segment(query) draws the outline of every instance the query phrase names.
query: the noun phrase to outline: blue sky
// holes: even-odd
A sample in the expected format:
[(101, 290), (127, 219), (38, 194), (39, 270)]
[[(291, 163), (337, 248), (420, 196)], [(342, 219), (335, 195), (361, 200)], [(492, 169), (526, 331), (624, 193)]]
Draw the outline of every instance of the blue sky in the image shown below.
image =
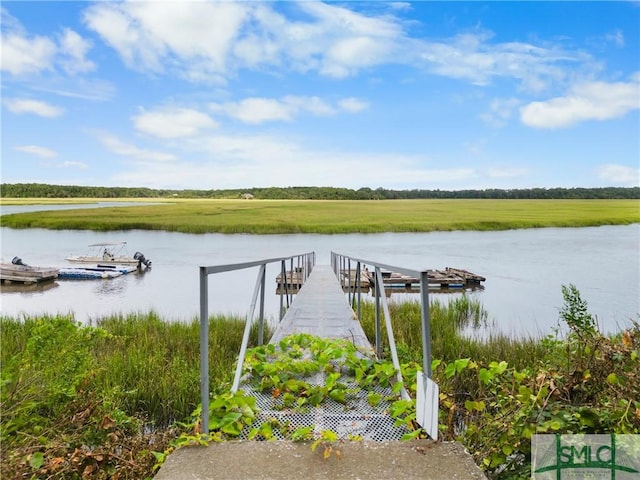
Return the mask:
[(40, 2), (4, 0), (2, 8), (2, 75), (1, 182), (190, 189), (215, 189), (279, 186), (329, 186), (353, 188), (432, 189), (635, 186), (640, 185), (640, 2), (608, 2), (232, 2), (155, 2)]

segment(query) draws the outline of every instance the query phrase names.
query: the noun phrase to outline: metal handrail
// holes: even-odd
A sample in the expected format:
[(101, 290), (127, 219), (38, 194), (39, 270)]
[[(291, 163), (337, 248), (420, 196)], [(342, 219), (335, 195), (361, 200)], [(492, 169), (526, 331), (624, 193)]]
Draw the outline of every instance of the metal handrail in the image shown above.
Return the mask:
[(293, 291), (289, 291), (286, 279), (286, 261), (290, 262), (291, 271), (294, 271), (294, 259), (302, 274), (302, 283), (306, 281), (315, 264), (315, 251), (291, 256), (273, 258), (241, 263), (212, 266), (199, 266), (200, 290), (200, 383), (202, 408), (201, 413), (201, 432), (207, 436), (209, 432), (209, 320), (208, 275), (256, 267), (259, 267), (258, 274), (250, 307), (250, 311), (246, 318), (245, 326), (233, 383), (232, 391), (237, 391), (239, 384), (250, 332), (259, 295), (260, 301), (258, 339), (259, 344), (263, 344), (264, 311), (264, 305), (266, 278), (266, 265), (273, 263), (280, 262), (282, 279), (284, 288), (280, 293), (280, 302), (279, 321), (284, 317), (284, 296), (286, 299), (288, 308), (292, 300)]
[[(420, 279), (421, 323), (423, 363), (423, 370), (428, 378), (432, 378), (431, 363), (431, 336), (428, 291), (428, 270), (415, 270), (354, 257), (331, 251), (331, 265), (342, 286), (345, 287), (345, 276), (341, 272), (347, 270), (349, 302), (357, 302), (357, 319), (361, 320), (361, 284), (360, 275), (363, 267), (370, 266), (375, 269), (375, 314), (376, 336), (376, 352), (379, 357), (381, 353), (380, 302), (382, 304), (390, 351), (395, 368), (400, 372), (400, 367), (386, 298), (382, 276), (382, 269), (400, 273)], [(351, 284), (351, 261), (356, 263), (356, 273), (353, 286)], [(352, 287), (355, 292), (352, 297)]]

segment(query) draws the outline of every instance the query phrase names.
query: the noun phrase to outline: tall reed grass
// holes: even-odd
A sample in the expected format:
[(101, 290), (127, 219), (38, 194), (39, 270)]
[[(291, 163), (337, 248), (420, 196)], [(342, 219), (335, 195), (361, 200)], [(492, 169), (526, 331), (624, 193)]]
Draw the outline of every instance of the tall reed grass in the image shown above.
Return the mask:
[[(520, 368), (543, 358), (547, 352), (545, 344), (538, 338), (531, 337), (517, 338), (496, 331), (485, 338), (476, 338), (464, 332), (472, 332), (474, 328), (491, 328), (487, 323), (488, 314), (480, 302), (464, 295), (445, 303), (435, 300), (430, 301), (430, 318), (432, 358), (447, 362), (470, 357), (477, 361), (488, 363), (497, 359), (508, 361), (510, 365)], [(404, 361), (422, 362), (422, 340), (420, 302), (410, 300), (398, 303), (390, 301), (389, 308), (395, 340), (398, 345), (399, 353)], [(362, 326), (371, 342), (375, 343), (375, 303), (366, 301), (362, 307)], [(382, 320), (383, 342), (386, 346), (386, 329)]]
[[(99, 392), (113, 405), (129, 415), (143, 418), (152, 425), (165, 426), (176, 420), (184, 420), (195, 410), (200, 400), (199, 373), (199, 319), (184, 323), (164, 321), (154, 312), (105, 317), (91, 326), (82, 326), (75, 323), (72, 317), (48, 317), (0, 318), (1, 338), (0, 360), (4, 368), (23, 354), (36, 326), (44, 322), (56, 320), (75, 324), (78, 330), (97, 328), (105, 333), (92, 338), (91, 351), (93, 356), (92, 369), (81, 373), (85, 376), (85, 387)], [(210, 383), (213, 393), (223, 391), (228, 387), (240, 347), (244, 328), (244, 319), (240, 318), (216, 316), (211, 318), (209, 327)], [(257, 338), (257, 328), (254, 324), (250, 337), (250, 345), (255, 345)], [(56, 346), (60, 350), (74, 350), (74, 345), (63, 344)], [(269, 327), (265, 324), (265, 336), (271, 336)]]

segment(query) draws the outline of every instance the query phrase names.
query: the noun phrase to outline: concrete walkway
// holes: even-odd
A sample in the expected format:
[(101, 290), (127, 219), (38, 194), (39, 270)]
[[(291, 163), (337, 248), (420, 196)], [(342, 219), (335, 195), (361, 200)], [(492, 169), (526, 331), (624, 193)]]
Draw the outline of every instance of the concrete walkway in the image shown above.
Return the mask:
[(156, 476), (155, 480), (379, 480), (418, 480), (487, 479), (460, 444), (453, 442), (434, 442), (427, 440), (413, 440), (404, 442), (350, 442), (338, 443), (333, 447), (340, 452), (340, 457), (333, 453), (325, 459), (323, 447), (319, 446), (313, 452), (309, 443), (295, 443), (287, 441), (260, 442), (256, 441), (238, 441), (213, 444), (207, 447), (190, 447), (177, 450), (171, 454)]

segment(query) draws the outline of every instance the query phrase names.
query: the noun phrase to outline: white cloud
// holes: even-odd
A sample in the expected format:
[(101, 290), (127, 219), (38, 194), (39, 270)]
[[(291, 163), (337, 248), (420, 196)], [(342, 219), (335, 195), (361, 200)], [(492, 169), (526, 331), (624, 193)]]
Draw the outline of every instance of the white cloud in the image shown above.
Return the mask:
[(6, 99), (4, 103), (8, 110), (16, 114), (33, 114), (48, 118), (55, 118), (60, 116), (65, 112), (62, 108), (40, 101), (29, 99), (13, 98), (11, 99)]
[(508, 99), (493, 99), (490, 104), (489, 111), (480, 115), (481, 120), (490, 125), (497, 128), (503, 127), (507, 124), (507, 120), (511, 117), (513, 110), (522, 102), (515, 98), (510, 98)]
[(418, 51), (418, 57), (423, 65), (429, 72), (444, 76), (466, 80), (480, 86), (488, 85), (496, 78), (510, 78), (520, 81), (523, 88), (529, 91), (542, 91), (551, 84), (565, 79), (567, 75), (566, 68), (589, 70), (595, 68), (592, 58), (587, 54), (562, 50), (558, 47), (541, 47), (528, 43), (516, 42), (492, 43), (493, 33), (487, 30), (480, 30), (472, 32), (463, 33), (440, 42), (421, 40), (414, 42), (413, 49)]
[(58, 64), (70, 75), (87, 72), (94, 69), (95, 65), (85, 57), (91, 47), (90, 42), (86, 41), (77, 33), (69, 29), (64, 29), (58, 37), (58, 43), (48, 37), (37, 35), (29, 35), (19, 21), (13, 17), (3, 7), (2, 12), (2, 19), (3, 27), (0, 42), (2, 55), (1, 70), (16, 76), (26, 76), (54, 70)]
[(338, 106), (346, 112), (355, 113), (365, 110), (369, 108), (369, 103), (365, 101), (352, 97), (346, 98), (342, 100), (338, 101)]
[(38, 73), (44, 70), (49, 70), (53, 68), (53, 61), (56, 51), (55, 43), (46, 37), (38, 36), (29, 37), (19, 22), (2, 7), (1, 14), (3, 27), (0, 39), (2, 62), (0, 62), (0, 69), (16, 76)]
[(143, 149), (133, 145), (124, 142), (112, 135), (99, 132), (98, 137), (102, 144), (110, 151), (116, 154), (127, 157), (131, 157), (137, 160), (157, 162), (170, 162), (176, 160), (175, 155), (167, 153)]
[(606, 40), (613, 43), (618, 47), (624, 47), (625, 43), (623, 32), (621, 30), (617, 29), (605, 35), (605, 40)]
[(144, 111), (132, 118), (136, 130), (160, 138), (170, 139), (174, 138), (191, 137), (197, 135), (203, 130), (213, 129), (217, 127), (217, 123), (206, 114), (193, 109), (183, 108), (166, 108), (154, 111)]
[(640, 168), (635, 168), (621, 165), (611, 164), (607, 164), (600, 167), (598, 173), (599, 178), (600, 178), (615, 185), (619, 185), (631, 187), (632, 186), (640, 186)]
[(112, 83), (99, 79), (87, 79), (80, 77), (74, 77), (72, 82), (61, 82), (63, 83), (49, 82), (34, 86), (34, 90), (50, 93), (64, 97), (81, 99), (99, 102), (107, 101), (113, 99), (116, 94), (116, 89)]
[(518, 177), (526, 175), (529, 171), (525, 168), (517, 167), (494, 167), (487, 170), (487, 176), (491, 178), (511, 178)]
[(349, 113), (357, 113), (367, 108), (369, 103), (353, 97), (342, 99), (333, 104), (316, 96), (305, 97), (299, 96), (286, 96), (280, 99), (254, 97), (246, 98), (238, 102), (214, 103), (210, 104), (211, 110), (216, 113), (223, 114), (248, 124), (259, 124), (270, 121), (292, 121), (299, 115), (306, 112), (316, 116), (329, 116), (337, 114), (342, 111)]
[(85, 23), (114, 48), (130, 68), (160, 72), (164, 71), (166, 65), (174, 67), (176, 72), (183, 71), (185, 77), (203, 81), (210, 75), (223, 74), (227, 72), (228, 55), (250, 5), (233, 2), (133, 2), (121, 3), (99, 2), (88, 8), (84, 14)]
[(212, 103), (211, 108), (215, 111), (224, 113), (230, 117), (251, 124), (258, 124), (267, 121), (291, 121), (297, 110), (294, 105), (274, 99), (260, 98), (248, 98), (238, 102), (233, 102), (217, 105)]
[(412, 9), (412, 6), (410, 2), (390, 2), (389, 5), (392, 8), (396, 10), (407, 10), (407, 11)]
[(65, 161), (58, 165), (59, 167), (64, 168), (75, 168), (83, 170), (88, 168), (88, 166), (86, 163), (77, 161)]
[(640, 108), (640, 83), (637, 82), (637, 74), (632, 81), (626, 83), (622, 82), (613, 83), (599, 82), (584, 83), (573, 87), (566, 96), (554, 98), (544, 102), (533, 102), (520, 109), (520, 119), (526, 125), (538, 128), (558, 128), (567, 127), (584, 121), (595, 120), (608, 120), (621, 117), (631, 111)]
[(287, 66), (296, 71), (316, 70), (325, 75), (339, 77), (355, 74), (359, 69), (379, 64), (393, 57), (394, 41), (403, 32), (397, 21), (389, 17), (369, 17), (338, 6), (314, 2), (304, 2), (294, 5), (310, 20), (304, 21), (289, 20), (274, 10), (273, 5), (259, 2), (123, 2), (119, 3), (99, 2), (86, 9), (84, 15), (85, 23), (115, 49), (128, 67), (138, 70), (161, 73), (169, 68), (190, 80), (202, 82), (223, 82), (241, 68), (259, 68), (263, 66)]
[[(349, 188), (383, 185), (389, 188), (406, 188), (407, 184), (428, 188), (434, 186), (449, 185), (453, 182), (464, 182), (477, 177), (476, 169), (459, 167), (437, 169), (423, 168), (414, 160), (403, 155), (355, 154), (331, 152), (315, 152), (305, 151), (278, 139), (262, 137), (217, 137), (209, 139), (207, 145), (200, 145), (209, 152), (210, 161), (206, 163), (185, 162), (153, 165), (153, 174), (151, 178), (146, 164), (134, 164), (132, 170), (124, 172), (117, 177), (118, 184), (175, 188), (189, 185), (193, 188), (236, 188), (252, 186), (263, 187), (278, 185), (326, 185)], [(336, 176), (335, 171), (358, 171), (358, 176)], [(284, 179), (282, 172), (286, 172)]]
[(269, 2), (97, 2), (84, 11), (85, 24), (100, 35), (106, 43), (115, 49), (129, 68), (154, 73), (173, 73), (193, 82), (222, 84), (230, 80), (242, 69), (276, 71), (280, 74), (283, 69), (305, 73), (311, 71), (333, 78), (344, 78), (381, 65), (407, 65), (433, 74), (467, 81), (477, 85), (487, 85), (497, 78), (512, 78), (529, 91), (542, 91), (554, 82), (567, 81), (568, 69), (593, 73), (599, 67), (590, 55), (577, 51), (565, 50), (558, 46), (539, 46), (532, 43), (494, 41), (494, 32), (480, 29), (437, 40), (409, 36), (402, 16), (406, 3), (393, 4), (379, 14), (357, 12), (334, 3), (312, 2), (289, 3), (283, 10), (294, 9), (296, 15), (286, 16), (277, 10), (280, 4)]
[(91, 47), (91, 43), (85, 40), (77, 33), (70, 29), (65, 29), (60, 37), (60, 49), (63, 56), (61, 63), (62, 66), (68, 74), (73, 75), (79, 73), (83, 73), (91, 71), (95, 69), (95, 64), (91, 61), (85, 58)]
[(32, 145), (27, 145), (25, 146), (17, 146), (13, 147), (14, 150), (23, 152), (43, 158), (52, 158), (58, 155), (55, 151), (48, 148)]

